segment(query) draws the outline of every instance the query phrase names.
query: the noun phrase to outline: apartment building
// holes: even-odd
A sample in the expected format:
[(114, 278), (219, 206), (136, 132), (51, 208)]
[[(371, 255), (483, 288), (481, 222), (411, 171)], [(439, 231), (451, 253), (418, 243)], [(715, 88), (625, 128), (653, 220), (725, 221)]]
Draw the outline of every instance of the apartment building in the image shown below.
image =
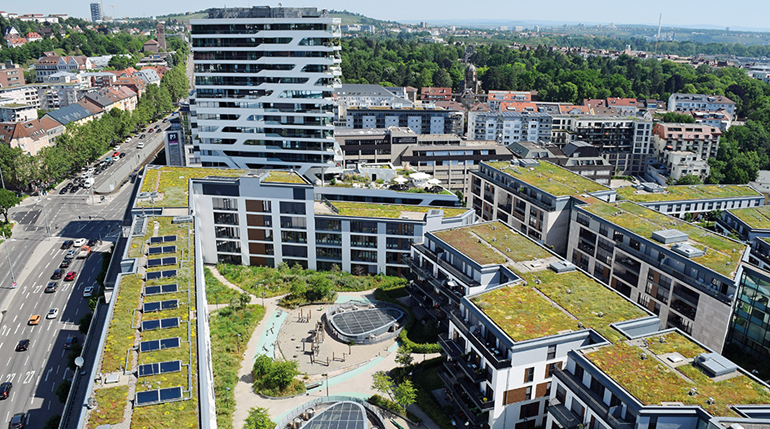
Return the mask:
[(34, 106), (23, 104), (18, 104), (9, 99), (4, 99), (0, 98), (0, 122), (22, 122), (37, 119), (37, 110)]
[(652, 121), (627, 116), (587, 115), (554, 115), (552, 125), (553, 143), (562, 144), (577, 140), (588, 142), (598, 148), (604, 157), (615, 170), (616, 174), (643, 174), (647, 167), (647, 159), (652, 149), (652, 134), (653, 126)]
[(601, 155), (600, 151), (591, 144), (580, 141), (573, 141), (564, 145), (544, 144), (522, 141), (511, 144), (507, 147), (519, 158), (541, 159), (558, 165), (577, 174), (581, 175), (609, 187), (613, 172), (613, 168)]
[(393, 107), (391, 108), (352, 108), (347, 110), (345, 124), (348, 129), (363, 129), (396, 127), (412, 129), (416, 134), (453, 134), (462, 135), (464, 127), (464, 111), (446, 110), (438, 108), (414, 108), (410, 109)]
[(339, 83), (340, 69), (339, 18), (331, 18), (328, 13), (314, 8), (253, 7), (244, 8), (209, 9), (207, 19), (190, 20), (196, 93), (195, 100), (197, 118), (193, 121), (194, 151), (203, 166), (219, 166), (233, 168), (293, 169), (309, 177), (317, 178), (340, 168), (342, 153), (335, 147), (333, 119), (333, 90)]
[(422, 87), (420, 93), (420, 100), (424, 102), (432, 102), (434, 103), (440, 101), (452, 101), (452, 88), (446, 87)]
[(689, 213), (694, 220), (702, 219), (711, 212), (763, 206), (765, 196), (748, 185), (696, 185), (662, 186), (652, 183), (642, 183), (636, 186), (616, 188), (618, 197), (668, 215), (683, 218)]
[(27, 85), (15, 87), (0, 88), (0, 98), (9, 99), (13, 100), (14, 103), (19, 104), (31, 105), (37, 109), (41, 108), (40, 96), (39, 96), (37, 88)]
[(334, 89), (334, 93), (335, 103), (344, 107), (345, 109), (349, 107), (388, 107), (392, 106), (405, 107), (412, 107), (412, 102), (402, 97), (395, 95), (379, 85), (365, 84), (343, 84), (339, 87)]
[[(758, 359), (766, 361), (770, 356), (770, 325), (766, 317), (768, 302), (770, 302), (770, 274), (768, 270), (770, 247), (765, 238), (755, 241), (763, 245), (761, 256), (764, 269), (760, 269), (749, 265), (745, 265), (739, 281), (736, 296), (736, 304), (734, 308), (727, 343), (745, 353)], [(753, 251), (751, 256), (761, 254)]]
[(505, 111), (501, 112), (492, 112), (470, 111), (468, 115), (468, 138), (472, 140), (490, 140), (505, 145), (520, 141), (551, 142), (552, 117), (547, 114), (526, 111), (520, 112)]
[(492, 111), (497, 111), (501, 110), (501, 104), (505, 102), (532, 102), (532, 93), (529, 91), (516, 91), (494, 90), (490, 90), (487, 98), (489, 109)]
[(16, 66), (9, 61), (3, 64), (0, 64), (0, 88), (4, 88), (25, 85), (25, 80), (23, 70), (23, 68)]
[(719, 110), (723, 110), (734, 116), (735, 112), (735, 102), (724, 96), (699, 94), (686, 94), (674, 93), (669, 97), (668, 104), (668, 110), (672, 112), (703, 111), (715, 112)]
[(94, 23), (102, 21), (103, 17), (103, 12), (102, 7), (100, 2), (94, 2), (90, 4), (91, 22), (95, 22)]
[(335, 136), (343, 152), (346, 166), (379, 163), (389, 163), (396, 166), (404, 166), (430, 174), (437, 179), (447, 188), (453, 191), (458, 190), (465, 193), (470, 179), (469, 172), (477, 170), (482, 161), (508, 161), (514, 157), (507, 148), (494, 142), (482, 141), (469, 141), (455, 134), (417, 134), (408, 128), (391, 127), (386, 129), (337, 129)]
[(52, 147), (55, 143), (55, 138), (64, 132), (64, 128), (62, 125), (48, 117), (21, 122), (9, 123), (0, 123), (0, 143), (5, 144), (12, 148), (20, 148), (26, 154), (32, 156), (36, 155), (40, 150), (46, 147)]
[(738, 279), (742, 270), (742, 262), (748, 258), (748, 250), (745, 244), (725, 237), (640, 205), (626, 201), (609, 204), (595, 198), (583, 198), (584, 204), (575, 206), (571, 213), (567, 255), (572, 262), (632, 300), (639, 303), (660, 317), (662, 328), (675, 327), (689, 334), (709, 347), (721, 352), (727, 336)]
[(36, 72), (37, 82), (44, 82), (46, 77), (58, 72), (69, 72), (76, 73), (80, 71), (85, 71), (94, 68), (87, 56), (60, 56), (53, 52), (45, 52), (33, 66)]
[(686, 175), (695, 175), (702, 179), (708, 176), (710, 169), (708, 165), (708, 159), (716, 157), (722, 132), (717, 128), (702, 124), (690, 124), (656, 123), (653, 129), (653, 150), (654, 156), (659, 164), (659, 168), (665, 169), (666, 175), (676, 180)]
[(658, 318), (600, 283), (542, 246), (501, 222), (495, 221), (426, 233), (423, 244), (415, 244), (410, 262), (416, 279), (409, 285), (413, 299), (447, 326), (446, 333), (440, 335), (439, 341), (445, 360), (439, 372), (452, 403), (452, 418), (458, 427), (519, 428), (544, 427), (554, 373), (563, 367), (570, 350), (620, 337), (624, 331), (642, 333), (657, 330)]
[(690, 115), (695, 119), (695, 123), (706, 125), (717, 128), (721, 131), (727, 131), (730, 127), (733, 119), (733, 115), (723, 110), (716, 111), (689, 111), (686, 113)]
[(557, 253), (565, 255), (567, 251), (567, 241), (572, 197), (578, 195), (592, 195), (610, 202), (615, 200), (615, 191), (605, 186), (549, 162), (530, 159), (517, 159), (510, 162), (483, 162), (478, 171), (471, 173), (471, 184), (467, 201), (468, 207), (473, 208), (481, 220), (501, 220), (523, 234), (550, 247)]

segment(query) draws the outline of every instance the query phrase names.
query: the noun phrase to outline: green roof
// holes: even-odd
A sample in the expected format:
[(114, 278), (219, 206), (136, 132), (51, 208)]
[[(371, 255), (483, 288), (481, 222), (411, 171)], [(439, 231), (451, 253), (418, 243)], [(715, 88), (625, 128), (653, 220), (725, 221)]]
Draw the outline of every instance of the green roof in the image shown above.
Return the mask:
[(472, 298), (473, 302), (515, 341), (523, 341), (557, 334), (564, 331), (580, 329), (577, 323), (582, 323), (585, 328), (593, 328), (611, 341), (616, 341), (622, 338), (621, 334), (609, 326), (612, 323), (649, 316), (642, 309), (582, 272), (576, 271), (558, 274), (548, 268), (537, 272), (517, 273), (527, 282), (493, 290)]
[(307, 182), (298, 174), (292, 171), (274, 171), (270, 170), (266, 178), (261, 181), (267, 183), (277, 183), (300, 184), (307, 184)]
[(761, 196), (763, 195), (747, 185), (681, 185), (679, 186), (671, 186), (665, 187), (665, 191), (660, 193), (651, 193), (643, 191), (638, 191), (632, 187), (624, 187), (616, 189), (618, 195), (625, 199), (632, 201), (641, 203), (671, 201), (679, 201), (744, 197)]
[(432, 234), (468, 257), (480, 265), (493, 264), (504, 264), (510, 259), (516, 262), (528, 261), (551, 257), (551, 253), (501, 222), (495, 221), (489, 223), (460, 227), (434, 232)]
[(770, 205), (750, 208), (736, 209), (729, 210), (729, 212), (752, 228), (755, 229), (770, 229)]
[(688, 235), (688, 239), (695, 247), (706, 251), (705, 255), (690, 259), (718, 273), (731, 278), (738, 267), (746, 245), (673, 217), (665, 215), (653, 210), (631, 202), (619, 202), (615, 204), (609, 204), (594, 198), (589, 198), (590, 204), (581, 206), (581, 208), (602, 218), (611, 223), (652, 241), (661, 246), (668, 246), (651, 238), (653, 232), (670, 229), (675, 229)]
[(411, 213), (427, 214), (429, 210), (443, 210), (445, 218), (449, 218), (459, 216), (473, 209), (465, 208), (453, 208), (429, 206), (410, 206), (386, 204), (380, 204), (353, 202), (334, 201), (329, 203), (338, 210), (338, 214), (342, 216), (353, 216), (379, 218), (400, 218)]
[[(658, 405), (663, 402), (680, 402), (686, 405), (699, 405), (714, 416), (738, 416), (729, 406), (743, 404), (770, 404), (770, 393), (767, 388), (742, 373), (738, 373), (734, 376), (716, 381), (708, 376), (697, 367), (687, 362), (672, 367), (669, 361), (661, 356), (665, 353), (678, 352), (687, 360), (707, 351), (677, 332), (648, 337), (648, 347), (643, 347), (640, 340), (621, 342), (594, 350), (583, 351), (584, 356), (645, 405)], [(697, 395), (691, 397), (689, 393), (692, 388), (697, 388)], [(658, 344), (661, 336), (665, 337), (666, 344)], [(708, 404), (709, 397), (714, 399), (714, 404)], [(648, 358), (642, 359), (641, 354), (646, 354)]]
[(488, 165), (555, 196), (566, 196), (608, 190), (609, 188), (554, 164), (543, 161), (539, 161), (538, 167), (526, 168), (517, 166), (513, 166), (508, 162), (484, 162)]
[(173, 167), (165, 166), (158, 168), (146, 168), (144, 175), (144, 180), (140, 192), (157, 192), (161, 195), (153, 201), (147, 200), (140, 201), (135, 205), (139, 207), (186, 207), (188, 203), (188, 179), (204, 178), (209, 176), (228, 177), (240, 177), (246, 170), (211, 168)]

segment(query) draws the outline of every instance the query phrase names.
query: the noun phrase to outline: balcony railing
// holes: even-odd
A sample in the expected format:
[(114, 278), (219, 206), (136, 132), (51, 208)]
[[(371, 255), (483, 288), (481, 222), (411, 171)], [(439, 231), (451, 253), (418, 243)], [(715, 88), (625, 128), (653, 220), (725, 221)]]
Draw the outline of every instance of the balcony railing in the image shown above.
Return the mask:
[(494, 408), (494, 398), (487, 398), (479, 389), (478, 383), (474, 384), (464, 377), (460, 377), (457, 382), (466, 393), (467, 393), (474, 405), (482, 411), (488, 411)]
[(438, 338), (438, 342), (442, 350), (450, 357), (454, 360), (458, 360), (464, 351), (453, 341), (449, 338), (448, 334), (441, 334)]
[(562, 383), (597, 415), (608, 423), (612, 429), (633, 429), (635, 425), (634, 421), (626, 421), (616, 416), (621, 407), (611, 407), (604, 402), (597, 394), (589, 389), (573, 375), (567, 371), (556, 369), (554, 374), (558, 379)]
[(487, 424), (489, 420), (489, 412), (481, 412), (472, 402), (467, 394), (459, 388), (456, 378), (444, 368), (440, 368), (438, 374), (452, 395), (453, 401), (471, 424), (478, 426)]
[(476, 349), (480, 351), (482, 355), (494, 368), (499, 369), (511, 367), (511, 360), (504, 357), (505, 355), (504, 351), (497, 350), (492, 346), (486, 344), (486, 340), (471, 333), (469, 327), (456, 310), (449, 313), (449, 318), (454, 324)]
[(581, 419), (565, 406), (561, 404), (553, 404), (558, 401), (554, 399), (551, 404), (547, 408), (547, 412), (551, 414), (558, 423), (565, 429), (578, 429), (582, 424)]

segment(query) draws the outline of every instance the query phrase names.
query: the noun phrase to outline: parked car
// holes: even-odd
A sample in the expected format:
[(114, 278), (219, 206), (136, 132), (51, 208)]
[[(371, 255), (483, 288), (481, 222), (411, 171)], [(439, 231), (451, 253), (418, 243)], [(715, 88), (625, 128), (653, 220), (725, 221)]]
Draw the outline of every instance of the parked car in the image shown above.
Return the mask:
[(49, 282), (44, 291), (46, 293), (53, 293), (55, 292), (58, 285), (58, 283), (56, 282)]
[(119, 151), (121, 147), (121, 145), (118, 145), (114, 147), (113, 150), (115, 151)]
[(30, 339), (24, 339), (19, 341), (15, 349), (17, 351), (27, 351), (30, 343)]
[(12, 387), (12, 383), (10, 382), (5, 382), (1, 384), (0, 385), (0, 399), (7, 399), (10, 393), (10, 391)]
[(64, 349), (71, 349), (73, 346), (78, 344), (78, 338), (74, 336), (70, 336), (66, 338), (64, 345)]
[[(53, 273), (51, 277), (51, 280), (56, 280), (61, 279), (64, 273), (64, 270), (62, 269), (56, 269)], [(73, 251), (71, 249), (69, 252), (68, 253)]]
[(64, 278), (64, 281), (73, 281), (75, 278), (77, 274), (77, 272), (75, 271), (69, 271)]
[(83, 297), (91, 297), (93, 293), (94, 289), (94, 287), (92, 286), (87, 286), (86, 288), (85, 286), (83, 293)]
[(37, 315), (32, 315), (29, 320), (29, 325), (38, 325), (41, 318), (41, 315), (39, 315), (35, 314)]
[(120, 154), (118, 151), (117, 151), (112, 154), (113, 160), (118, 159)]
[(68, 192), (68, 188), (64, 187), (60, 189), (59, 193), (60, 195), (62, 194), (66, 194)]
[(68, 268), (70, 266), (71, 260), (67, 259), (66, 259), (62, 261), (59, 266), (60, 269)]
[(79, 189), (79, 187), (77, 186), (72, 186), (74, 187), (70, 188), (69, 193), (74, 193), (78, 191)]
[(74, 242), (73, 240), (66, 240), (62, 243), (61, 248), (63, 250), (65, 250), (70, 248), (73, 246)]
[(26, 418), (26, 414), (24, 413), (16, 413), (18, 414), (14, 414), (10, 421), (9, 425), (9, 429), (23, 429), (24, 425), (24, 421)]
[(86, 244), (87, 240), (86, 238), (79, 238), (74, 241), (74, 246), (79, 247), (80, 247)]
[(54, 308), (50, 309), (46, 316), (47, 319), (54, 319), (58, 316), (59, 310), (58, 308)]

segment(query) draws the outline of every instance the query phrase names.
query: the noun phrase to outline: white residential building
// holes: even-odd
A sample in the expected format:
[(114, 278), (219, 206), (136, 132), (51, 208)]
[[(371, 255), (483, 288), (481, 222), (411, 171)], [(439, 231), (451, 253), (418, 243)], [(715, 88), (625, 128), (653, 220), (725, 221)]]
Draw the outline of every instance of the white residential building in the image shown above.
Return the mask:
[(470, 140), (492, 140), (505, 145), (520, 141), (549, 142), (551, 138), (552, 119), (551, 115), (534, 112), (492, 112), (470, 111), (468, 115), (468, 131), (467, 135)]
[(716, 111), (722, 109), (733, 115), (735, 114), (735, 102), (724, 96), (699, 94), (686, 94), (674, 93), (669, 97), (668, 106), (668, 110), (672, 112), (701, 111)]

